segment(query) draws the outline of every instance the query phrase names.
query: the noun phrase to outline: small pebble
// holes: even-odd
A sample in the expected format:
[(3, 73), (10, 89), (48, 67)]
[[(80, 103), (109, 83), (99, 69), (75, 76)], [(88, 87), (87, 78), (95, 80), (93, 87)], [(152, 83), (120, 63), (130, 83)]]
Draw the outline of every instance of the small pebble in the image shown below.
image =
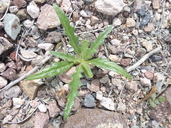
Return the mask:
[(102, 106), (109, 110), (115, 110), (115, 103), (111, 100), (113, 99), (109, 98), (103, 97), (100, 103)]
[(153, 55), (149, 58), (154, 62), (162, 60), (162, 57), (158, 55), (154, 54), (156, 55)]
[(121, 65), (125, 66), (129, 66), (131, 62), (131, 58), (124, 58), (126, 59), (121, 59), (120, 64), (121, 62)]
[(97, 91), (99, 92), (96, 92), (96, 99), (100, 101), (101, 101), (103, 97), (103, 93), (101, 91)]
[(134, 27), (136, 24), (135, 20), (131, 18), (127, 18), (126, 22), (126, 26), (129, 27)]
[(150, 87), (151, 85), (151, 80), (146, 78), (140, 78), (140, 81), (143, 86), (147, 86)]
[(27, 7), (27, 11), (30, 16), (34, 19), (38, 17), (40, 12), (40, 9), (39, 8), (33, 0), (32, 3), (31, 1)]
[(8, 99), (12, 98), (16, 98), (20, 95), (22, 91), (21, 90), (18, 86), (14, 86), (9, 89), (4, 93), (6, 98), (10, 98)]
[(41, 103), (38, 107), (39, 111), (42, 112), (46, 112), (47, 110), (47, 109), (46, 105), (42, 104)]
[(13, 104), (14, 109), (15, 108), (19, 108), (23, 105), (25, 100), (24, 99), (16, 98), (12, 98)]
[(84, 106), (87, 107), (95, 107), (96, 105), (94, 97), (90, 94), (87, 94), (85, 97), (84, 101), (83, 102)]
[(140, 23), (140, 27), (142, 27), (146, 25), (147, 23), (148, 25), (148, 23), (151, 19), (151, 14), (148, 13), (142, 20)]
[(140, 16), (144, 16), (146, 12), (145, 8), (146, 7), (142, 6), (140, 11), (139, 12)]
[(131, 82), (127, 82), (125, 87), (130, 90), (132, 90), (137, 91), (138, 87), (137, 82), (135, 81), (129, 81)]
[(152, 72), (148, 70), (149, 71), (147, 71), (144, 73), (145, 77), (149, 79), (153, 79), (154, 74), (152, 73), (154, 72)]

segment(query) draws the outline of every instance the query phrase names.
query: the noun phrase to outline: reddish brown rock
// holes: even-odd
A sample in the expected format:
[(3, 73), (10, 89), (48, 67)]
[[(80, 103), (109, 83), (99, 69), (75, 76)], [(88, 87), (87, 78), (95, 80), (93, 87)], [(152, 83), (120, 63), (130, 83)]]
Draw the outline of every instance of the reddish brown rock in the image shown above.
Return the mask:
[(55, 117), (58, 116), (58, 115), (60, 111), (59, 106), (58, 108), (57, 104), (55, 100), (51, 102), (50, 102), (47, 108), (48, 108), (49, 112), (49, 116), (51, 117)]
[(153, 79), (154, 73), (148, 70), (149, 71), (147, 71), (144, 73), (145, 77), (149, 79)]
[(16, 79), (17, 79), (17, 75), (16, 71), (12, 68), (8, 68), (7, 70), (2, 73), (2, 77), (3, 76), (7, 79), (11, 80), (12, 81)]
[(16, 5), (19, 9), (23, 7), (27, 4), (25, 0), (13, 0), (15, 7)]
[[(76, 114), (69, 117), (65, 125), (64, 124), (64, 128), (102, 128), (103, 125), (103, 128), (112, 127), (128, 128), (127, 122), (124, 116), (121, 115), (117, 113), (112, 112), (99, 109), (80, 109)], [(115, 123), (116, 122), (118, 123)]]
[(35, 119), (34, 128), (47, 128), (49, 120), (49, 117), (47, 113), (45, 113), (37, 112), (35, 116)]
[(131, 58), (124, 58), (126, 59), (122, 59), (120, 63), (121, 63), (121, 65), (125, 66), (129, 66), (130, 62), (131, 62)]

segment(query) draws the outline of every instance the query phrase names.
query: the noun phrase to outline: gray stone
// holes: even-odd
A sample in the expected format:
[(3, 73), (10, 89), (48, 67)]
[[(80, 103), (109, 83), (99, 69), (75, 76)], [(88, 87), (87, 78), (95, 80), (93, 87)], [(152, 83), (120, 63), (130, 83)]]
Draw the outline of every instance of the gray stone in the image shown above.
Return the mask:
[(153, 55), (149, 58), (152, 59), (153, 63), (154, 62), (162, 60), (162, 57), (158, 55), (154, 55), (156, 54)]
[(4, 93), (5, 95), (8, 99), (13, 98), (17, 98), (22, 91), (21, 90), (18, 86), (14, 86), (9, 89)]
[(60, 42), (62, 37), (62, 33), (54, 31), (50, 32), (49, 31), (47, 38), (46, 37), (45, 42), (50, 43), (56, 43)]
[(95, 107), (96, 106), (94, 97), (90, 94), (88, 94), (85, 96), (84, 103), (83, 101), (84, 106), (89, 107)]
[(151, 19), (151, 14), (147, 14), (142, 20), (140, 23), (140, 27), (142, 27), (148, 24), (148, 23)]

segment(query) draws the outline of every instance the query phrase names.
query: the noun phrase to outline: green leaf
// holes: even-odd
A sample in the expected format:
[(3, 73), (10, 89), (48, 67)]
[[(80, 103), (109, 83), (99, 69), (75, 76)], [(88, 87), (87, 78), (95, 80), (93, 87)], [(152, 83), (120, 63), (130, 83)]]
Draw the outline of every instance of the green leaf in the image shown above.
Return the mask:
[(71, 55), (59, 52), (51, 51), (50, 52), (50, 53), (60, 58), (65, 60), (65, 59), (69, 61), (73, 61), (73, 63), (76, 59), (76, 57)]
[(155, 104), (160, 104), (159, 100), (157, 99), (155, 99), (154, 103), (155, 101)]
[(156, 107), (157, 105), (150, 99), (149, 98), (149, 102), (152, 107)]
[(87, 40), (83, 40), (81, 44), (81, 58), (86, 59), (86, 58), (90, 58), (92, 57), (88, 54), (87, 54), (89, 51), (89, 47), (88, 49), (89, 45), (89, 44)]
[(72, 80), (69, 84), (70, 88), (70, 91), (68, 95), (67, 96), (67, 101), (64, 112), (64, 120), (66, 120), (70, 114), (72, 108), (74, 104), (75, 99), (78, 95), (78, 89), (82, 84), (80, 80), (81, 76), (82, 78), (81, 71), (81, 65), (79, 65), (76, 70), (76, 71), (72, 76)]
[(65, 33), (69, 38), (69, 42), (70, 40), (69, 44), (73, 47), (75, 52), (76, 52), (79, 56), (80, 52), (78, 45), (79, 41), (78, 42), (78, 37), (74, 35), (74, 27), (70, 26), (69, 18), (65, 15), (65, 13), (59, 8), (61, 7), (59, 7), (55, 4), (53, 4), (53, 6), (58, 16), (61, 23), (65, 29)]
[(81, 65), (85, 75), (90, 78), (94, 77), (93, 76), (93, 74), (89, 65), (85, 62), (81, 63)]
[(165, 97), (160, 96), (159, 99), (158, 97), (159, 102), (165, 102)]
[(50, 66), (46, 67), (43, 69), (39, 71), (34, 74), (31, 75), (26, 78), (26, 80), (41, 79), (41, 78), (52, 77), (56, 75), (58, 75), (63, 72), (67, 70), (72, 67), (74, 63), (72, 62), (63, 61), (63, 62), (54, 63)]
[(102, 59), (98, 58), (97, 59), (93, 59), (88, 61), (87, 62), (92, 64), (98, 67), (100, 67), (104, 69), (113, 71), (118, 73), (130, 79), (132, 79), (131, 75), (125, 70), (120, 66), (117, 64), (106, 59)]
[(152, 100), (154, 101), (156, 98), (156, 94), (154, 92), (151, 96)]
[(112, 31), (113, 26), (109, 26), (103, 33), (99, 35), (97, 39), (93, 42), (92, 43), (89, 51), (88, 52), (88, 56), (87, 54), (88, 58), (91, 54), (97, 53), (97, 50), (96, 50), (102, 43), (103, 45), (103, 40), (105, 39), (108, 34), (109, 32), (110, 34), (111, 29)]

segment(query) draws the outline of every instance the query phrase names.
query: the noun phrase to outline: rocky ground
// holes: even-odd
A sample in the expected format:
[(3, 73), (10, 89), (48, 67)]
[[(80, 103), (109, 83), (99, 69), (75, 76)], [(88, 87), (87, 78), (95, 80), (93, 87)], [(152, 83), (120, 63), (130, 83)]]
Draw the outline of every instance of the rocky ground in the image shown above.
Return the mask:
[[(171, 0), (77, 0), (11, 0), (0, 0), (0, 15), (1, 16), (0, 23), (0, 127), (3, 128), (67, 128), (171, 128), (171, 81), (170, 77), (171, 51), (171, 16), (170, 12), (171, 8)], [(67, 121), (63, 121), (63, 112), (66, 101), (66, 96), (69, 91), (68, 83), (71, 81), (71, 75), (74, 71), (75, 67), (60, 75), (50, 78), (40, 80), (26, 81), (25, 78), (34, 72), (54, 62), (58, 62), (61, 60), (50, 55), (49, 50), (56, 50), (74, 55), (73, 48), (68, 44), (68, 40), (64, 33), (64, 30), (60, 24), (58, 17), (52, 7), (52, 3), (58, 4), (64, 11), (71, 21), (71, 25), (75, 26), (75, 34), (80, 37), (80, 41), (86, 39), (91, 42), (96, 39), (99, 34), (109, 25), (115, 26), (112, 31), (105, 40), (103, 45), (99, 48), (99, 52), (93, 57), (106, 58), (117, 63), (126, 69), (132, 76), (134, 80), (128, 80), (124, 77), (113, 72), (93, 67), (94, 76), (92, 79), (85, 77), (82, 78), (83, 86), (79, 88), (79, 97), (75, 100), (75, 104), (72, 110), (72, 114)], [(166, 100), (160, 100), (162, 95)]]

